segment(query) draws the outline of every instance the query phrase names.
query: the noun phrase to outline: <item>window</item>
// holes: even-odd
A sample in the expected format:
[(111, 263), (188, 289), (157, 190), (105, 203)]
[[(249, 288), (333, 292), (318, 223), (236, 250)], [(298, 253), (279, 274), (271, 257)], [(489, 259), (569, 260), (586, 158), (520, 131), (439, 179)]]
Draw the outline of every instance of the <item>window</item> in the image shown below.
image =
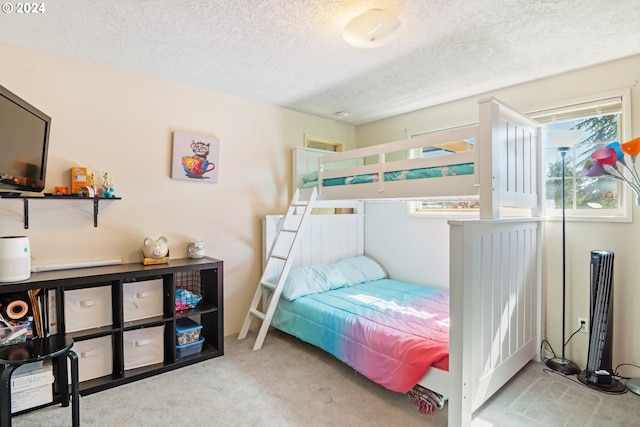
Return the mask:
[[(528, 115), (546, 126), (546, 131), (573, 129), (578, 129), (585, 132), (576, 145), (567, 152), (565, 162), (565, 213), (567, 218), (599, 220), (607, 218), (614, 220), (630, 220), (630, 203), (628, 203), (628, 190), (622, 182), (607, 176), (592, 178), (582, 176), (583, 167), (593, 151), (615, 141), (625, 142), (624, 135), (630, 134), (626, 131), (624, 118), (628, 97), (622, 94), (600, 98), (596, 100), (574, 103), (568, 106), (534, 112)], [(544, 171), (545, 187), (544, 199), (546, 216), (552, 218), (561, 217), (562, 197), (562, 159), (557, 149), (545, 133), (543, 137), (542, 154)]]
[(308, 148), (312, 148), (317, 149), (328, 151), (341, 152), (343, 149), (343, 143), (339, 141), (323, 137), (308, 134), (304, 134), (304, 146)]

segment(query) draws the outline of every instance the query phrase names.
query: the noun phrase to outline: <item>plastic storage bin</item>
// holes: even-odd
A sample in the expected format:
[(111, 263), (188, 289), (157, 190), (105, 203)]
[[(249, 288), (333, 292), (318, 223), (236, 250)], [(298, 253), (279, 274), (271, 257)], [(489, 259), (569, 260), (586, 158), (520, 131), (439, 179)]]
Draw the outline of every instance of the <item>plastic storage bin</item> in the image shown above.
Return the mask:
[(151, 327), (123, 332), (124, 362), (124, 369), (127, 370), (164, 362), (164, 325), (161, 326)]
[(180, 358), (196, 354), (201, 352), (203, 345), (204, 341), (205, 341), (203, 337), (197, 341), (190, 343), (182, 345), (177, 345), (176, 347), (177, 353), (177, 357)]
[(123, 283), (123, 313), (124, 321), (127, 322), (163, 315), (163, 281), (160, 277), (159, 279)]
[(65, 291), (64, 296), (65, 329), (66, 333), (112, 325), (112, 297), (111, 286), (96, 287)]
[(0, 346), (3, 346), (23, 342), (25, 342), (29, 332), (30, 322), (24, 322), (20, 324), (11, 328), (7, 327), (0, 327)]
[(188, 318), (181, 318), (176, 321), (176, 331), (177, 345), (182, 345), (192, 343), (200, 340), (202, 326), (196, 322)]

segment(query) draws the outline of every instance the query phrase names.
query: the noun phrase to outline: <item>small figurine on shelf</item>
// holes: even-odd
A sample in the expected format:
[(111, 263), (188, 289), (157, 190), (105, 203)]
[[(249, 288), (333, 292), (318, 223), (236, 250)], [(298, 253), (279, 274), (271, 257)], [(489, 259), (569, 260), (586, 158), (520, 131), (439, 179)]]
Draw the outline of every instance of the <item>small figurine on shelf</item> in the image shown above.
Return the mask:
[(194, 241), (189, 244), (188, 249), (188, 256), (191, 258), (197, 259), (199, 258), (203, 258), (205, 254), (205, 246), (203, 241)]
[(93, 173), (90, 173), (88, 177), (88, 181), (87, 182), (89, 187), (93, 190), (93, 194), (90, 195), (90, 197), (97, 197), (98, 195), (98, 189), (95, 181), (95, 177)]
[(112, 183), (110, 178), (107, 172), (103, 172), (103, 179), (101, 193), (101, 197), (106, 198), (111, 198), (115, 197), (115, 190)]

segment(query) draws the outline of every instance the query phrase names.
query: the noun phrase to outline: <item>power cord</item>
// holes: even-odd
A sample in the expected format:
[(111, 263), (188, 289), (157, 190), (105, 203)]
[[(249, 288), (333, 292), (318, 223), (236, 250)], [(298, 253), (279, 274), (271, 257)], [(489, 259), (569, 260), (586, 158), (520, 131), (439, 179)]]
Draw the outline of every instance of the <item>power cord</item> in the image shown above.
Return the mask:
[[(551, 369), (543, 368), (543, 372), (552, 373), (557, 375), (560, 377), (579, 385), (598, 392), (610, 395), (616, 395), (623, 394), (627, 392), (626, 388), (622, 391), (611, 392), (597, 387), (592, 387), (579, 381), (570, 378), (570, 376), (562, 374)], [(544, 357), (544, 353), (545, 349), (549, 351), (552, 355), (552, 359), (556, 357), (556, 353), (548, 340), (544, 339), (540, 343), (539, 356), (545, 362), (551, 358)], [(640, 366), (629, 363), (622, 363), (617, 365), (611, 374), (614, 379), (621, 380), (628, 380), (632, 377), (624, 377), (619, 375), (618, 369), (623, 366), (632, 366), (640, 369)], [(586, 323), (585, 321), (580, 321), (580, 327), (570, 335), (566, 342), (563, 344), (563, 348), (566, 347), (572, 338), (584, 327)]]
[(549, 348), (547, 349), (553, 354), (552, 358), (556, 358), (555, 352), (552, 347), (550, 343), (545, 339), (544, 338), (541, 342), (539, 353), (541, 360), (545, 361), (550, 359), (544, 357), (544, 350), (545, 346)]
[[(556, 354), (551, 345), (546, 339), (543, 339), (541, 343), (539, 354), (541, 359), (545, 361), (550, 359), (544, 357), (544, 353), (543, 353), (545, 345), (547, 346), (549, 351), (553, 354), (552, 358), (556, 358)], [(581, 321), (580, 327), (575, 331), (574, 331), (563, 345), (563, 348), (567, 346), (570, 341), (582, 328), (585, 324), (587, 322)]]
[(614, 368), (612, 375), (616, 376), (621, 379), (627, 380), (633, 378), (631, 377), (627, 377), (619, 376), (618, 372), (618, 368), (619, 368), (622, 366), (632, 366), (637, 368), (640, 369), (640, 366), (634, 364), (628, 363), (621, 363)]
[(587, 323), (585, 321), (581, 321), (580, 327), (574, 332), (573, 332), (564, 344), (564, 347), (566, 347), (570, 341), (577, 333), (581, 331), (582, 327)]

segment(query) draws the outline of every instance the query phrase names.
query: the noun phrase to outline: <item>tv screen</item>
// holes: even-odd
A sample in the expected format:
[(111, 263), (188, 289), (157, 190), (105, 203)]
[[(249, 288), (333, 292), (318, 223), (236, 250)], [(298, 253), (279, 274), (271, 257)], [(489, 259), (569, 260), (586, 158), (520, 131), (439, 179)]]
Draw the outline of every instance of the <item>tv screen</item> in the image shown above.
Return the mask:
[(44, 189), (48, 146), (51, 121), (50, 117), (4, 87), (0, 86), (0, 190), (5, 189), (24, 191), (40, 192)]

